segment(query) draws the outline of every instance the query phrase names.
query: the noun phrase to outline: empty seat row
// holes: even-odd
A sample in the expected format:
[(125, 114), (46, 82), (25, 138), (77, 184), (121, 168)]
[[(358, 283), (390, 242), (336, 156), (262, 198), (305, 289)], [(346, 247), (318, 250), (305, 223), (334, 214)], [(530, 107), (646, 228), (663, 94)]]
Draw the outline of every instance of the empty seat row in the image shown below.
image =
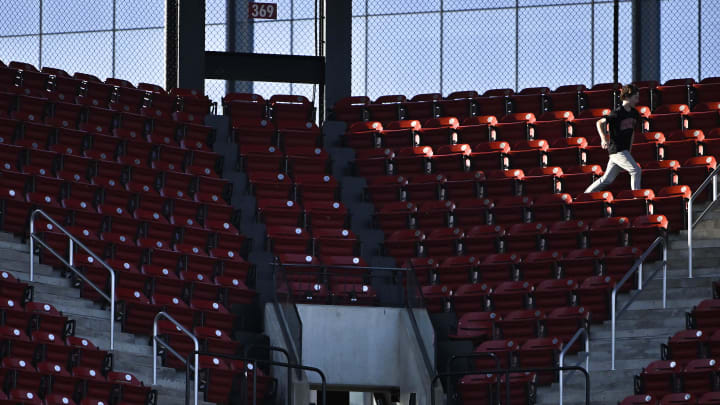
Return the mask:
[[(437, 147), (464, 143), (471, 144), (492, 141), (514, 142), (527, 140), (544, 139), (555, 143), (562, 139), (576, 137), (586, 137), (593, 145), (598, 138), (596, 124), (598, 119), (611, 113), (611, 109), (591, 109), (584, 112), (576, 118), (571, 111), (547, 112), (537, 117), (532, 113), (516, 113), (507, 115), (499, 119), (494, 116), (479, 116), (467, 118), (462, 121), (455, 117), (440, 117), (428, 120), (421, 124), (420, 120), (408, 120), (392, 121), (384, 125), (378, 121), (357, 122), (351, 125), (345, 134), (344, 139), (346, 145), (358, 149), (385, 147), (403, 147), (423, 145)], [(684, 129), (696, 129), (710, 132), (719, 125), (720, 117), (717, 110), (702, 112), (690, 112), (688, 105), (672, 105), (660, 107), (655, 114), (650, 114), (648, 107), (641, 106), (637, 107), (643, 121), (642, 131), (661, 131), (672, 135)]]
[(197, 149), (187, 149), (163, 143), (158, 145), (135, 139), (125, 131), (116, 129), (109, 135), (100, 135), (80, 130), (62, 129), (55, 129), (44, 125), (27, 123), (21, 125), (22, 129), (18, 130), (14, 123), (0, 119), (0, 144), (11, 153), (11, 149), (4, 146), (15, 146), (54, 153), (58, 156), (65, 156), (61, 162), (65, 160), (87, 162), (92, 159), (101, 161), (118, 162), (133, 166), (154, 168), (209, 177), (218, 177), (222, 172), (222, 157), (214, 153)]
[[(546, 111), (569, 110), (577, 114), (586, 109), (599, 108), (614, 108), (620, 105), (619, 96), (621, 85), (616, 83), (602, 83), (594, 85), (591, 90), (582, 85), (569, 85), (561, 86), (554, 91), (544, 87), (528, 88), (516, 93), (511, 89), (498, 89), (488, 90), (481, 96), (475, 91), (456, 91), (443, 98), (439, 93), (419, 94), (408, 100), (404, 95), (388, 95), (379, 97), (373, 103), (368, 97), (358, 96), (344, 98), (336, 103), (333, 110), (336, 120), (351, 122), (370, 120), (387, 122), (399, 119), (426, 119), (446, 115), (461, 117), (480, 115), (496, 115), (501, 117), (511, 112), (531, 112), (535, 114), (541, 114)], [(655, 82), (639, 82), (634, 84), (641, 90), (641, 104), (656, 107), (667, 104), (688, 104), (700, 111), (710, 109), (717, 100), (718, 78), (708, 78), (697, 84), (693, 79), (673, 79), (660, 86)]]
[(678, 393), (668, 394), (661, 397), (645, 394), (634, 395), (626, 398), (618, 404), (623, 405), (714, 405), (720, 403), (720, 392), (707, 392), (701, 395), (695, 395), (685, 392), (683, 393)]
[(41, 98), (49, 98), (56, 101), (82, 104), (95, 107), (108, 108), (118, 111), (136, 112), (140, 107), (147, 106), (170, 113), (174, 111), (181, 111), (202, 116), (210, 112), (213, 103), (206, 96), (198, 94), (195, 90), (178, 88), (168, 91), (154, 84), (140, 83), (137, 88), (131, 83), (121, 79), (109, 78), (104, 82), (92, 75), (83, 73), (76, 73), (72, 76), (63, 70), (55, 68), (45, 67), (40, 71), (29, 63), (11, 62), (9, 66), (0, 65), (0, 91), (9, 91), (16, 94)]
[(239, 145), (248, 145), (271, 146), (279, 147), (282, 149), (296, 147), (321, 147), (323, 144), (323, 138), (321, 130), (313, 121), (303, 120), (288, 120), (275, 122), (264, 119), (240, 118), (232, 121), (232, 128), (235, 142)]
[(287, 148), (284, 152), (274, 146), (248, 145), (240, 145), (237, 166), (247, 173), (267, 172), (271, 172), (275, 173), (280, 172), (294, 174), (330, 174), (331, 162), (328, 152), (320, 148), (314, 147), (301, 147)]
[[(601, 275), (611, 276), (617, 279), (621, 278), (641, 253), (640, 249), (632, 247), (615, 247), (609, 246), (607, 252), (598, 248), (569, 250), (564, 253), (559, 251), (532, 252), (522, 256), (514, 253), (456, 256), (443, 258), (431, 257), (406, 259), (401, 263), (415, 272), (418, 282), (424, 285), (435, 284), (447, 287), (457, 293), (457, 286), (471, 282), (480, 284), (472, 288), (483, 291), (505, 281), (525, 281), (536, 284), (549, 279), (581, 279)], [(556, 284), (550, 287), (573, 289), (575, 284)]]
[(9, 114), (0, 113), (5, 128), (2, 132), (18, 137), (41, 136), (58, 129), (78, 130), (97, 135), (112, 135), (121, 136), (125, 139), (142, 143), (161, 144), (210, 152), (215, 139), (215, 130), (211, 127), (205, 126), (195, 115), (176, 112), (164, 119), (160, 113), (144, 107), (138, 114), (120, 113), (103, 109), (63, 103), (49, 103), (45, 100), (21, 99), (18, 111), (13, 111)]
[(314, 107), (311, 101), (304, 96), (296, 95), (274, 95), (267, 100), (258, 94), (246, 93), (228, 93), (222, 99), (225, 115), (229, 115), (232, 121), (240, 119), (271, 119), (276, 122), (291, 121), (295, 120), (304, 121), (314, 121)]

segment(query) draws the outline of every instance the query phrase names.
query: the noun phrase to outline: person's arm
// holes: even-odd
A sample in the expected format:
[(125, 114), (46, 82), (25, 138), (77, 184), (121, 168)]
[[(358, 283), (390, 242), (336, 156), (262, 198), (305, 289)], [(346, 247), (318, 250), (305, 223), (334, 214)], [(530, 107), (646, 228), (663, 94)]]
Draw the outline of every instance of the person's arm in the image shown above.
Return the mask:
[(596, 126), (599, 135), (601, 139), (601, 145), (603, 149), (607, 149), (608, 147), (609, 135), (607, 125), (607, 117), (603, 117), (597, 121)]

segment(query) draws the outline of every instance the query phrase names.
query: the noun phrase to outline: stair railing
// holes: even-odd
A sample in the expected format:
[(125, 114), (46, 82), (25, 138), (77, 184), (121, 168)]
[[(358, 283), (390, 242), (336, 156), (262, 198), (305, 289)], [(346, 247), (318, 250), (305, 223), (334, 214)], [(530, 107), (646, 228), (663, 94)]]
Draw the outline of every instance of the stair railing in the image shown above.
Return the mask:
[[(693, 250), (692, 235), (693, 229), (712, 208), (718, 200), (718, 183), (717, 179), (720, 172), (720, 166), (718, 166), (704, 181), (694, 192), (688, 202), (687, 213), (687, 235), (688, 257), (688, 277), (693, 278)], [(702, 193), (707, 186), (712, 183), (712, 200), (698, 217), (693, 220), (693, 206), (694, 202)]]
[[(614, 287), (611, 294), (611, 370), (615, 370), (616, 321), (633, 302), (642, 291), (644, 281), (648, 282), (654, 279), (658, 272), (662, 269), (662, 307), (666, 309), (667, 283), (667, 241), (665, 237), (661, 236), (656, 239), (635, 262), (633, 266), (629, 269), (620, 281)], [(638, 291), (631, 294), (630, 298), (620, 310), (616, 312), (616, 300), (617, 294), (620, 289), (635, 273), (638, 273)], [(643, 280), (643, 263), (652, 252), (661, 245), (662, 247), (662, 260), (661, 264), (650, 276), (647, 280)]]
[[(99, 293), (104, 299), (110, 303), (110, 351), (114, 350), (115, 296), (115, 272), (110, 266), (41, 209), (36, 209), (31, 213), (30, 220), (29, 244), (30, 264), (30, 281), (34, 281), (34, 244), (37, 243), (53, 255), (59, 260), (77, 276)], [(75, 246), (84, 251), (90, 256), (88, 259), (91, 263), (98, 263), (110, 273), (110, 295), (100, 288), (75, 267), (74, 258), (74, 252)], [(35, 219), (39, 215), (46, 220), (57, 230), (68, 237), (69, 246), (68, 253), (68, 259), (66, 259), (59, 253), (52, 248), (36, 234), (35, 226)]]
[[(166, 312), (162, 311), (156, 314), (153, 323), (153, 334), (152, 338), (153, 348), (153, 385), (157, 385), (157, 345), (159, 344), (168, 350), (172, 354), (189, 367), (193, 368), (194, 376), (194, 386), (193, 391), (194, 405), (198, 405), (199, 364), (199, 341), (192, 333)], [(165, 318), (174, 324), (177, 329), (189, 337), (194, 342), (194, 366), (190, 366), (187, 359), (170, 346), (167, 342), (163, 341), (158, 335), (158, 322), (161, 318)], [(187, 400), (187, 392), (186, 394), (186, 402)]]
[[(559, 361), (558, 363), (561, 369), (565, 366), (564, 365), (565, 356), (575, 342), (582, 336), (584, 336), (585, 346), (585, 369), (588, 373), (590, 370), (589, 364), (590, 360), (590, 339), (588, 329), (584, 327), (578, 329), (574, 335), (563, 348), (559, 355)], [(564, 387), (564, 373), (560, 369), (559, 374), (559, 405), (563, 405)], [(582, 361), (575, 365), (578, 366)]]

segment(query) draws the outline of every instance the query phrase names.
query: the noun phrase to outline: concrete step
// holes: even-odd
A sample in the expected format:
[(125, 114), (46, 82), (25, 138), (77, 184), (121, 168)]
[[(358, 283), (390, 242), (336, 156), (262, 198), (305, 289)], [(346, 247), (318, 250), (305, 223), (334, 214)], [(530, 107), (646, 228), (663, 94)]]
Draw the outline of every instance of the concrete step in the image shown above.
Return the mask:
[[(697, 249), (710, 248), (715, 248), (720, 247), (720, 239), (716, 238), (700, 238), (695, 235), (693, 239), (693, 250)], [(674, 251), (678, 251), (687, 250), (687, 239), (683, 240), (679, 240), (671, 241), (669, 248)], [(717, 256), (720, 256), (720, 252), (717, 252)]]
[[(635, 302), (651, 300), (662, 300), (662, 280), (653, 280), (658, 281), (659, 287), (650, 286), (642, 290), (635, 300)], [(687, 297), (687, 289), (670, 285), (670, 281), (675, 282), (680, 280), (668, 280), (667, 297), (668, 300), (682, 299)], [(687, 287), (696, 289), (697, 292), (696, 297), (712, 298), (710, 283), (709, 279), (688, 279), (706, 281), (697, 287)], [(619, 294), (617, 301), (619, 305), (618, 308), (630, 299), (629, 294)], [(633, 290), (633, 294), (637, 292), (637, 290)], [(634, 308), (634, 305), (629, 308)]]
[[(719, 243), (713, 240), (693, 240), (693, 258), (712, 258), (716, 259), (720, 257)], [(687, 258), (687, 244), (680, 241), (675, 241), (672, 250), (668, 252), (668, 261), (672, 261), (673, 257), (675, 258), (682, 257)]]

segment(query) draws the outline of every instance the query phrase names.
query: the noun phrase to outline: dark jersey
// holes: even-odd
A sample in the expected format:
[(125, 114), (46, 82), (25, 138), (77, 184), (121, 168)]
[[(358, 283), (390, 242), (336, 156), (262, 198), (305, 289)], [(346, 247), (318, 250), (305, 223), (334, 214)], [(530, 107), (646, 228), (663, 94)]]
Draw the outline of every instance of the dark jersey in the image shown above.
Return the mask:
[(631, 146), (633, 134), (640, 121), (640, 116), (636, 109), (632, 108), (628, 112), (622, 105), (606, 117), (609, 127), (609, 132), (608, 153), (611, 154), (617, 153), (625, 150), (629, 150)]

